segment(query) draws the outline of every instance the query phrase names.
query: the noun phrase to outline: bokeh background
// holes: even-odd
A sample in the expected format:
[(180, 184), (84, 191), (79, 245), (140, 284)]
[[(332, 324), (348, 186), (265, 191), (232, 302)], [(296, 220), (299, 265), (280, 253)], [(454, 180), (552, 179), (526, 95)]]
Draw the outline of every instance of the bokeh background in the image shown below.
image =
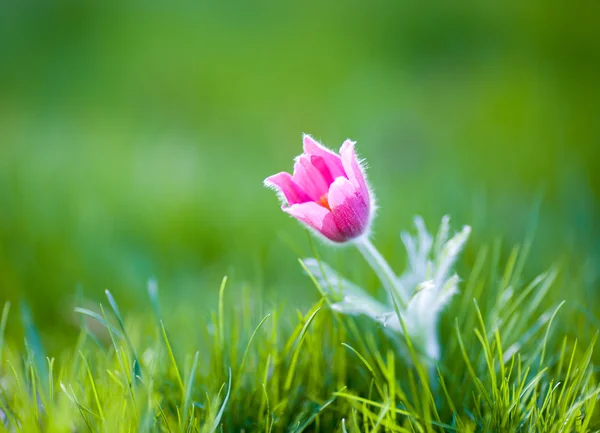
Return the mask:
[[(535, 228), (535, 236), (527, 271), (532, 276), (556, 262), (579, 283), (573, 286), (593, 315), (598, 318), (600, 265), (600, 4), (594, 1), (537, 3), (455, 2), (273, 2), (120, 3), (78, 4), (71, 2), (3, 6), (0, 15), (0, 301), (27, 302), (43, 332), (57, 339), (74, 334), (72, 309), (77, 291), (91, 302), (101, 300), (103, 289), (110, 289), (126, 311), (147, 310), (146, 283), (151, 276), (157, 278), (165, 307), (175, 312), (211, 309), (222, 275), (230, 275), (233, 290), (245, 285), (261, 302), (306, 305), (318, 296), (295, 259), (311, 252), (305, 231), (281, 212), (274, 194), (261, 186), (269, 174), (292, 168), (292, 158), (301, 151), (301, 133), (307, 132), (336, 150), (345, 138), (357, 139), (359, 153), (368, 160), (370, 177), (380, 208), (374, 240), (400, 271), (405, 259), (398, 232), (411, 228), (413, 215), (421, 214), (434, 229), (443, 214), (451, 214), (454, 226), (473, 225), (472, 248), (500, 237), (504, 255)], [(332, 251), (318, 244), (317, 249), (353, 277), (362, 267), (356, 252), (346, 249)]]

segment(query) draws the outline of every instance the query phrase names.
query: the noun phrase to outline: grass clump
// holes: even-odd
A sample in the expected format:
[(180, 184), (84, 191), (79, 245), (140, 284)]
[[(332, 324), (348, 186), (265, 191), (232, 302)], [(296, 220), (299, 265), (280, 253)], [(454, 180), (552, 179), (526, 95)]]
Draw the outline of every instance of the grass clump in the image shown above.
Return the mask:
[(106, 292), (108, 304), (95, 310), (77, 307), (81, 320), (81, 331), (76, 345), (53, 357), (46, 356), (33, 323), (24, 310), (25, 346), (4, 338), (10, 306), (5, 304), (0, 323), (0, 431), (97, 432), (277, 432), (281, 431), (360, 432), (584, 432), (600, 430), (598, 372), (594, 366), (597, 334), (584, 316), (585, 332), (579, 329), (570, 307), (559, 300), (564, 286), (555, 267), (527, 282), (522, 274), (528, 248), (515, 248), (501, 268), (499, 243), (490, 250), (484, 247), (474, 256), (460, 295), (451, 303), (441, 322), (442, 357), (433, 374), (419, 360), (408, 337), (403, 343), (411, 353), (411, 363), (398, 355), (398, 337), (360, 317), (340, 316), (330, 309), (327, 296), (305, 311), (290, 312), (278, 306), (265, 314), (251, 302), (249, 289), (235, 295), (238, 301), (233, 303), (224, 278), (215, 312), (209, 320), (187, 317), (184, 326), (170, 328), (173, 318), (161, 315), (156, 285), (151, 281), (148, 293), (154, 316), (125, 317), (111, 292)]

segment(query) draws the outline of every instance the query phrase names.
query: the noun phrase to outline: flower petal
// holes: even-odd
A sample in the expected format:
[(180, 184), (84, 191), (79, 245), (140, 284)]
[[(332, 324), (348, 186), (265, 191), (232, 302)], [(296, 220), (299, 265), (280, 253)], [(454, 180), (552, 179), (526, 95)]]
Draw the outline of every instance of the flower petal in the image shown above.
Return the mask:
[(337, 177), (330, 188), (328, 196), (328, 201), (336, 224), (340, 232), (348, 239), (356, 238), (361, 235), (368, 229), (370, 216), (369, 201), (368, 196), (364, 197), (361, 193), (349, 180), (344, 177)]
[(310, 135), (304, 134), (303, 137), (303, 148), (305, 154), (317, 156), (321, 157), (329, 169), (333, 180), (337, 177), (346, 175), (344, 169), (340, 156), (333, 152), (312, 138)]
[(328, 186), (334, 181), (334, 177), (331, 173), (330, 169), (327, 165), (323, 157), (314, 155), (310, 155), (310, 160), (312, 165), (319, 171), (323, 178), (325, 182)]
[(330, 240), (336, 242), (342, 242), (346, 240), (339, 230), (335, 222), (332, 214), (328, 209), (313, 202), (305, 202), (307, 203), (295, 204), (287, 208), (282, 206), (282, 210), (304, 223), (308, 227), (313, 229)]
[(355, 142), (350, 140), (346, 140), (341, 147), (340, 152), (343, 166), (347, 177), (360, 192), (363, 197), (369, 197), (369, 191), (366, 182), (363, 170), (356, 156), (354, 149)]
[(264, 182), (265, 186), (274, 189), (283, 196), (282, 199), (285, 199), (290, 206), (299, 203), (310, 201), (310, 198), (302, 188), (296, 184), (289, 173), (285, 172), (279, 173), (268, 177)]
[(294, 167), (294, 173), (292, 177), (293, 181), (303, 189), (307, 193), (311, 200), (318, 202), (328, 192), (329, 186), (319, 168), (312, 164), (310, 156), (303, 154), (297, 158)]

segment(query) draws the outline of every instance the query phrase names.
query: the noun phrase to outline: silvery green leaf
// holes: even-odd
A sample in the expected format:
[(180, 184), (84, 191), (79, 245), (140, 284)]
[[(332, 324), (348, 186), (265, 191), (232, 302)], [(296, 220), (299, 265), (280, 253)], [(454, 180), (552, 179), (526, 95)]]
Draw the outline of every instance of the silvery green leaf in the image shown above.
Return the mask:
[(460, 280), (458, 275), (454, 274), (454, 275), (447, 279), (443, 286), (436, 299), (436, 306), (439, 312), (448, 304), (450, 300), (454, 295), (458, 293), (458, 284)]
[(401, 237), (408, 254), (408, 266), (406, 271), (399, 279), (400, 285), (412, 292), (416, 286), (427, 278), (427, 273), (430, 266), (429, 258), (433, 242), (431, 235), (429, 234), (421, 217), (417, 215), (414, 222), (417, 229), (417, 235), (413, 237), (407, 232), (402, 232)]
[(403, 288), (408, 288), (410, 292), (415, 291), (418, 285), (427, 280), (432, 279), (436, 290), (440, 291), (459, 254), (467, 240), (470, 233), (470, 227), (466, 226), (448, 241), (450, 217), (444, 215), (434, 242), (428, 232), (421, 217), (415, 217), (416, 236), (412, 236), (404, 231), (401, 236), (408, 253), (408, 267), (397, 281)]
[(434, 243), (433, 252), (434, 256), (439, 256), (442, 250), (448, 239), (450, 218), (448, 215), (444, 215), (440, 224), (440, 226), (436, 235)]
[(435, 282), (436, 286), (441, 288), (442, 284), (446, 279), (449, 272), (456, 261), (470, 234), (471, 230), (470, 226), (464, 226), (462, 230), (455, 235), (455, 236), (445, 243), (438, 257), (435, 258), (436, 267), (435, 278)]
[(403, 318), (411, 335), (416, 331), (425, 327), (430, 327), (432, 323), (435, 323), (438, 314), (437, 295), (433, 282), (430, 280), (421, 284), (411, 299), (403, 315)]
[(354, 315), (365, 315), (384, 324), (387, 320), (387, 317), (389, 313), (389, 308), (373, 298), (369, 297), (344, 296), (342, 300), (339, 302), (332, 304), (332, 309), (345, 314)]
[(459, 279), (457, 275), (454, 275), (445, 282), (441, 291), (436, 288), (432, 279), (421, 284), (418, 288), (407, 306), (404, 318), (409, 328), (419, 328), (433, 326), (437, 325), (440, 313), (450, 300), (458, 291), (458, 283)]
[(440, 351), (437, 335), (437, 323), (439, 318), (439, 314), (452, 295), (451, 284), (449, 285), (449, 289), (442, 298), (437, 291), (433, 281), (429, 280), (421, 284), (410, 301), (403, 316), (408, 332), (415, 345), (426, 354), (429, 359), (434, 360), (439, 359)]
[(374, 320), (381, 322), (390, 309), (371, 295), (355, 284), (349, 281), (327, 264), (314, 258), (310, 258), (303, 261), (309, 272), (313, 275), (324, 290), (329, 293), (335, 298), (341, 296), (339, 301), (332, 304), (332, 308), (341, 313), (353, 315), (365, 315), (370, 317)]
[(313, 258), (306, 258), (303, 262), (310, 274), (315, 277), (322, 289), (331, 295), (335, 296), (348, 295), (360, 298), (371, 298), (372, 296), (355, 284), (349, 281), (323, 261), (319, 261)]

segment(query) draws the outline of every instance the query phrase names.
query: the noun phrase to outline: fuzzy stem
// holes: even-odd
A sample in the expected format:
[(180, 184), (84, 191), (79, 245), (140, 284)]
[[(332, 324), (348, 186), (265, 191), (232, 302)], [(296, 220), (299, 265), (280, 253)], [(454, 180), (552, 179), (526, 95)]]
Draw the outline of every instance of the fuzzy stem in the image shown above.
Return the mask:
[(399, 301), (399, 306), (401, 310), (406, 310), (407, 300), (403, 291), (399, 289), (396, 275), (387, 262), (368, 238), (365, 236), (355, 242), (356, 246), (375, 273), (392, 298), (397, 297)]

